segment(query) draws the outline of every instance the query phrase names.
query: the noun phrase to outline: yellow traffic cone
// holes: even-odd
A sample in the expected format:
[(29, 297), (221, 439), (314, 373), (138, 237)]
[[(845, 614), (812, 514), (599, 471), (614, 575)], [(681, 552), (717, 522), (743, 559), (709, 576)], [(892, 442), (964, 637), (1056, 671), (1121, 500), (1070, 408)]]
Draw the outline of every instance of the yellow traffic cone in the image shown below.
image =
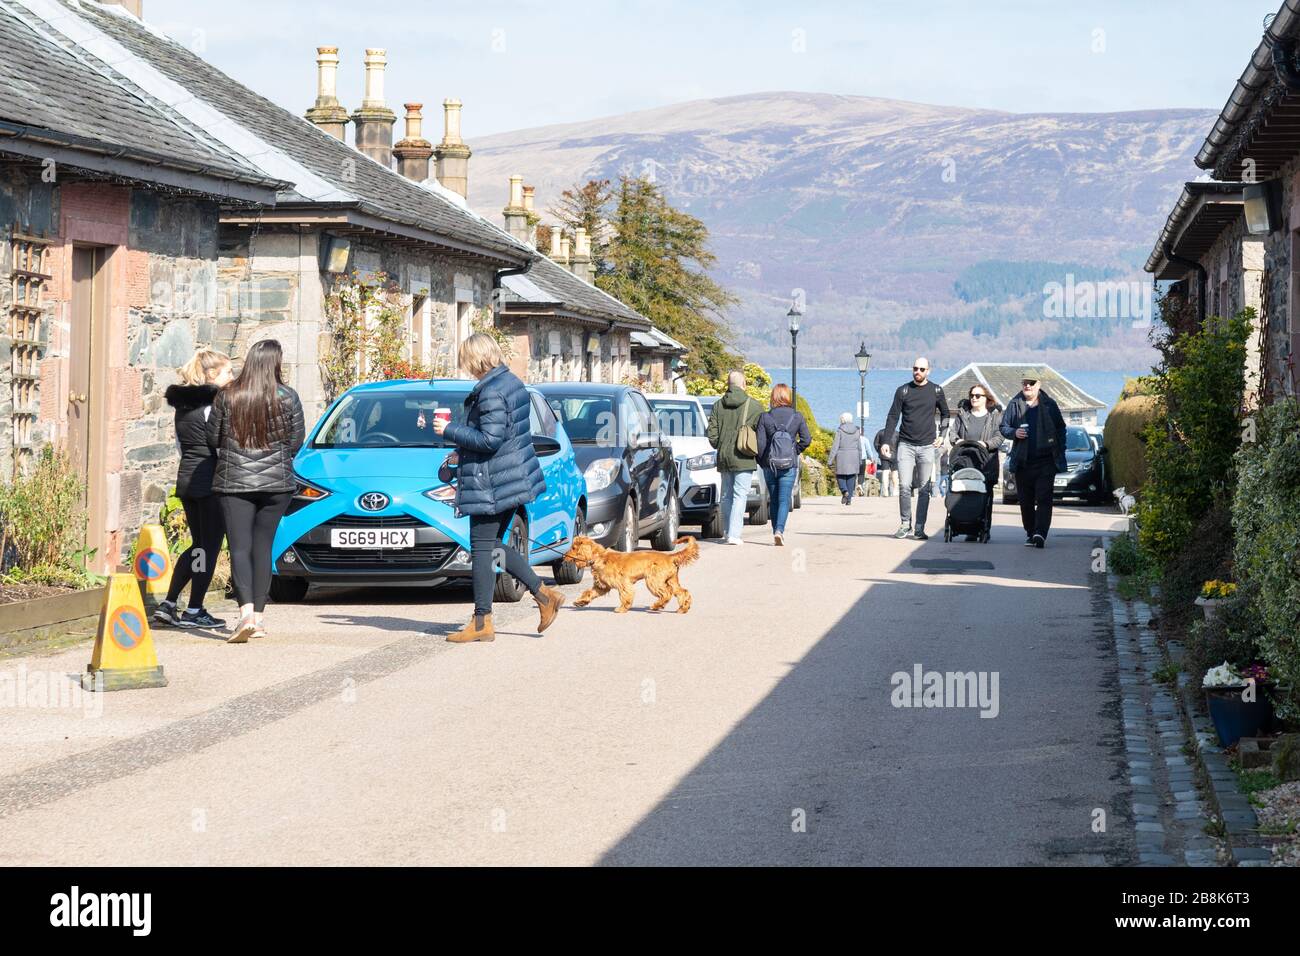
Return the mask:
[(142, 591), (145, 596), (157, 599), (161, 596), (165, 596), (169, 588), (173, 569), (173, 565), (164, 530), (160, 524), (149, 524), (142, 527), (138, 536), (133, 571)]
[(113, 574), (107, 588), (91, 662), (82, 678), (83, 689), (107, 691), (167, 686), (167, 680), (157, 659), (139, 587), (133, 577), (127, 574)]

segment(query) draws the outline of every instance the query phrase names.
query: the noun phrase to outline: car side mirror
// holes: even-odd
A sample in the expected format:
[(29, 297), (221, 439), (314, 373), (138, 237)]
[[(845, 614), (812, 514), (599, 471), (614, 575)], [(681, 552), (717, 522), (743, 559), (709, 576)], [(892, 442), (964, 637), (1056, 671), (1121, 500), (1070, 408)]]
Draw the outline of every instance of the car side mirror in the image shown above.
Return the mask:
[(548, 436), (532, 436), (532, 442), (535, 453), (540, 457), (556, 454), (561, 450), (561, 444), (558, 439), (552, 438)]
[(656, 448), (662, 447), (662, 443), (656, 434), (638, 434), (634, 440), (634, 447), (638, 449)]

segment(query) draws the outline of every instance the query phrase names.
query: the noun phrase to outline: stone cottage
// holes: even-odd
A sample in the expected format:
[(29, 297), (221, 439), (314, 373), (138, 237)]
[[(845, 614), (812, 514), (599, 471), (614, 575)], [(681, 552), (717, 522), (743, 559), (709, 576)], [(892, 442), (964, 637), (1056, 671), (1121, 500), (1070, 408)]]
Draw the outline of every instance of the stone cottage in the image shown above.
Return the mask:
[(143, 517), (155, 515), (174, 474), (174, 434), (161, 392), (198, 343), (214, 341), (220, 321), (216, 292), (219, 264), (219, 215), (223, 208), (251, 211), (267, 208), (286, 184), (207, 133), (187, 114), (146, 93), (128, 67), (85, 54), (96, 32), (58, 3), (5, 1), (0, 4), (0, 148), (0, 310), (0, 468), (6, 481), (48, 442), (64, 447), (85, 479), (84, 502), (92, 569), (107, 570), (129, 546)]

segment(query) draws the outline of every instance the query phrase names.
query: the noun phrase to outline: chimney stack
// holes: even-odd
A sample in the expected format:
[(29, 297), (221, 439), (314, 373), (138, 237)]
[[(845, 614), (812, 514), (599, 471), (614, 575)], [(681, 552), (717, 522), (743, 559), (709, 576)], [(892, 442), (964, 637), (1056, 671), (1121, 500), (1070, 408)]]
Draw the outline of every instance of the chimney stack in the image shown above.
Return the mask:
[(437, 179), (445, 187), (468, 199), (468, 162), (472, 152), (461, 138), (460, 119), (462, 104), (458, 99), (449, 98), (444, 100), (444, 138), (434, 151)]
[(527, 241), (530, 246), (537, 248), (537, 223), (534, 208), (534, 199), (535, 187), (526, 185), (522, 189), (523, 197), (523, 207), (529, 224), (527, 228)]
[(503, 210), (506, 231), (520, 242), (527, 243), (529, 230), (528, 226), (527, 211), (524, 205), (523, 182), (523, 175), (516, 174), (509, 177), (509, 196), (507, 204)]
[(565, 268), (571, 270), (571, 240), (569, 235), (565, 232), (561, 231), (559, 244), (560, 264)]
[(558, 226), (551, 226), (550, 231), (550, 245), (549, 258), (567, 269), (567, 238), (563, 234), (562, 228)]
[(429, 162), (433, 152), (431, 143), (422, 137), (422, 103), (406, 103), (405, 137), (392, 148), (397, 160), (397, 171), (403, 176), (416, 182), (424, 182), (429, 177)]
[(367, 48), (365, 58), (365, 93), (361, 106), (352, 115), (355, 131), (355, 148), (388, 168), (392, 166), (392, 136), (396, 115), (384, 105), (384, 92), (383, 85), (386, 54), (385, 49)]
[(591, 282), (591, 252), (589, 238), (585, 227), (577, 227), (575, 231), (572, 261), (572, 270), (575, 275), (587, 282)]
[(345, 140), (345, 132), (349, 117), (337, 98), (337, 71), (339, 60), (337, 47), (331, 46), (317, 47), (318, 86), (315, 105), (304, 114), (308, 120), (336, 139)]

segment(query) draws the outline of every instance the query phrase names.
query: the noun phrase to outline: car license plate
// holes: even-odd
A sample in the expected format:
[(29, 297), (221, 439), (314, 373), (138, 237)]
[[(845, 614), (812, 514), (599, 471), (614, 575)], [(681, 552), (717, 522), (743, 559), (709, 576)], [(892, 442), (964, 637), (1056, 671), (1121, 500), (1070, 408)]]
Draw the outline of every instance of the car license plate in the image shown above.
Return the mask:
[(414, 529), (349, 529), (333, 528), (331, 532), (331, 547), (336, 548), (377, 549), (402, 549), (414, 547)]
[(1069, 479), (1067, 476), (1055, 477), (1054, 483), (1056, 487), (1063, 487), (1068, 483)]

